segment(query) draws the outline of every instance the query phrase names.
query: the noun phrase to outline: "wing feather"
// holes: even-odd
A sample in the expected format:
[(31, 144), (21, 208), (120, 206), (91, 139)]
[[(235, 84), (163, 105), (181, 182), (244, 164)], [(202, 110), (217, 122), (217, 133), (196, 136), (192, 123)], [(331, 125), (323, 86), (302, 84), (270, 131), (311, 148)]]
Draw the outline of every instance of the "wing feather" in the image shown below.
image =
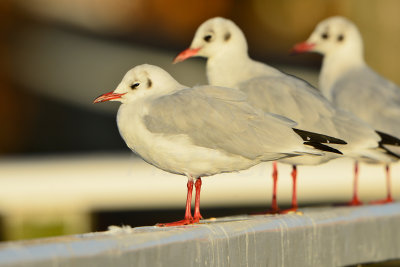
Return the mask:
[(379, 136), (368, 125), (347, 112), (337, 109), (318, 91), (306, 82), (293, 76), (286, 75), (273, 77), (265, 76), (252, 79), (239, 84), (238, 88), (248, 96), (249, 103), (256, 107), (261, 109), (266, 112), (276, 113), (298, 122), (297, 128), (331, 136), (345, 140), (348, 144), (345, 149), (350, 150), (355, 147), (372, 148), (378, 146)]
[(161, 97), (152, 102), (147, 115), (143, 119), (145, 125), (150, 132), (166, 135), (185, 135), (196, 145), (209, 148), (222, 150), (228, 153), (241, 155), (251, 159), (260, 158), (270, 153), (297, 154), (302, 148), (302, 141), (290, 128), (296, 125), (293, 121), (277, 116), (267, 114), (250, 106), (246, 101), (246, 95), (237, 90), (211, 86), (204, 86), (182, 90), (172, 95)]

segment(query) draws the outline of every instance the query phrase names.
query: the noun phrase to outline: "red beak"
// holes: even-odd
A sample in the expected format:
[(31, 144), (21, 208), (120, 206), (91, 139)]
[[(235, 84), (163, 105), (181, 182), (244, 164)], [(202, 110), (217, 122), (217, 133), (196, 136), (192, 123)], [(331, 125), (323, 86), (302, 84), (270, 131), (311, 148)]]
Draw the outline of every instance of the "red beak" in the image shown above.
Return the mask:
[(120, 97), (126, 93), (124, 93), (120, 94), (111, 92), (107, 93), (106, 93), (102, 95), (101, 95), (94, 100), (93, 103), (98, 103), (108, 101), (114, 99), (122, 98)]
[(301, 42), (303, 43), (299, 43), (294, 46), (291, 51), (291, 54), (297, 54), (301, 53), (308, 52), (314, 48), (315, 46), (315, 44), (313, 43)]
[(195, 56), (201, 48), (195, 48), (193, 49), (189, 48), (183, 51), (173, 60), (173, 64), (181, 62), (187, 59), (188, 58)]

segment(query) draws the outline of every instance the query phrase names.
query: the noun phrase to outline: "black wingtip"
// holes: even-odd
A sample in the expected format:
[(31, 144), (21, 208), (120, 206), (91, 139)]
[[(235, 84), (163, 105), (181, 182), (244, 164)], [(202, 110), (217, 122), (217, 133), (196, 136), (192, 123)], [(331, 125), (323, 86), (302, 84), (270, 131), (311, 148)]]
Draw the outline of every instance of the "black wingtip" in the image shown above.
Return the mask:
[(381, 138), (380, 144), (385, 145), (387, 145), (400, 146), (400, 139), (391, 135), (375, 130), (377, 131), (375, 131)]
[(324, 151), (330, 152), (343, 155), (344, 154), (340, 151), (336, 149), (329, 146), (325, 145), (321, 143), (311, 141), (307, 141), (303, 143), (303, 144), (311, 146), (319, 150)]
[(387, 148), (385, 147), (381, 144), (379, 144), (379, 147), (383, 149), (385, 152), (387, 154), (395, 158), (400, 159), (400, 155), (397, 154), (391, 151)]
[(292, 128), (303, 140), (308, 142), (309, 141), (318, 143), (335, 144), (343, 144), (343, 145), (347, 144), (347, 142), (341, 139), (340, 139), (326, 135), (316, 133), (302, 130), (296, 128)]

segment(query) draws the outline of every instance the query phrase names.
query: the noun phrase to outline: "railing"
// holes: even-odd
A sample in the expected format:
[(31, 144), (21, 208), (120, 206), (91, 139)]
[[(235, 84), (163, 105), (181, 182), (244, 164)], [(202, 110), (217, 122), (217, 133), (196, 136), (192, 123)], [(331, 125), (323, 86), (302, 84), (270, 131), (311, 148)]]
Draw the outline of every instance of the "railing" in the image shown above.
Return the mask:
[(351, 207), (323, 207), (302, 209), (303, 214), (240, 216), (206, 220), (196, 225), (169, 228), (149, 227), (128, 228), (112, 227), (110, 231), (27, 241), (5, 242), (0, 245), (0, 266), (77, 266), (106, 266), (265, 266), (339, 266), (400, 259), (400, 203), (386, 205)]

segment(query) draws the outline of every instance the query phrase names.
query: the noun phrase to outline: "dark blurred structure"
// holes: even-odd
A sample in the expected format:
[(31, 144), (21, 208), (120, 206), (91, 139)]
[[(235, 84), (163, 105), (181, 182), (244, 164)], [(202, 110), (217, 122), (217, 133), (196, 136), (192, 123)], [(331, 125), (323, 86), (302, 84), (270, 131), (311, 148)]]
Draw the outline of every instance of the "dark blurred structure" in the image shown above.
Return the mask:
[[(114, 56), (113, 47), (125, 47), (119, 57), (128, 58), (124, 53), (131, 50), (130, 44), (138, 44), (156, 50), (174, 50), (182, 43), (189, 40), (193, 27), (205, 19), (220, 14), (225, 14), (231, 4), (227, 1), (188, 1), (184, 3), (179, 1), (106, 1), (102, 0), (78, 1), (54, 1), (40, 0), (31, 2), (21, 1), (6, 1), (1, 4), (3, 19), (2, 27), (4, 46), (0, 47), (3, 57), (1, 68), (2, 103), (1, 122), (4, 127), (1, 136), (0, 154), (53, 153), (123, 150), (125, 146), (118, 133), (115, 122), (115, 113), (100, 113), (90, 106), (94, 97), (104, 90), (111, 91), (121, 76), (136, 63), (123, 64), (109, 79), (110, 87), (103, 87), (104, 81), (96, 84), (97, 80), (116, 66), (118, 62), (109, 63), (109, 60), (97, 61), (99, 55), (108, 54), (110, 59)], [(94, 52), (93, 46), (104, 44), (108, 47), (100, 47)], [(143, 57), (152, 58), (150, 49)], [(99, 87), (90, 86), (90, 80)], [(83, 79), (89, 82), (82, 83)]]

